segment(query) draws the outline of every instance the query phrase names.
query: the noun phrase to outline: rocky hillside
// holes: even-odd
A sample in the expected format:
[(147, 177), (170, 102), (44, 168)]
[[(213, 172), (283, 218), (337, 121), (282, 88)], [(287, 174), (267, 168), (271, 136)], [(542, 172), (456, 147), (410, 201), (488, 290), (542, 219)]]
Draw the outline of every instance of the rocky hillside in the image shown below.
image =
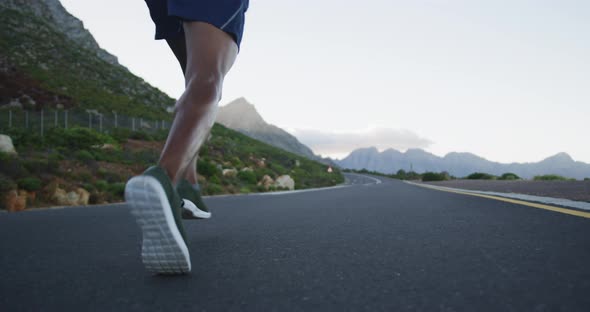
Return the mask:
[(301, 143), (292, 135), (280, 128), (266, 122), (257, 111), (253, 105), (243, 98), (239, 98), (224, 106), (220, 107), (217, 118), (217, 122), (229, 128), (245, 134), (253, 138), (296, 154), (312, 159), (319, 160), (317, 156), (313, 153), (311, 149)]
[(496, 175), (500, 175), (507, 172), (512, 172), (524, 178), (531, 178), (537, 175), (554, 174), (577, 179), (582, 179), (590, 177), (590, 164), (574, 161), (567, 153), (560, 153), (536, 163), (517, 163), (505, 164), (490, 161), (470, 153), (449, 153), (442, 158), (420, 149), (411, 149), (403, 153), (391, 148), (380, 153), (375, 147), (355, 150), (345, 158), (336, 162), (343, 168), (356, 169), (364, 169), (386, 173), (394, 173), (401, 169), (407, 171), (412, 170), (419, 173), (428, 171), (437, 172), (446, 171), (452, 175), (459, 177), (463, 177), (475, 172), (483, 172)]
[[(156, 133), (132, 132), (121, 128), (109, 134), (102, 133), (86, 128), (67, 128), (50, 128), (42, 139), (38, 133), (14, 128), (8, 131), (16, 151), (6, 135), (0, 135), (0, 209), (15, 211), (30, 207), (100, 204), (122, 201), (125, 183), (129, 178), (142, 172), (149, 166), (155, 164), (164, 145), (166, 130)], [(197, 165), (200, 183), (206, 195), (246, 193), (301, 189), (336, 185), (343, 182), (344, 178), (338, 169), (328, 170), (328, 166), (258, 141), (216, 123), (212, 130), (211, 137), (201, 150)]]
[(67, 12), (58, 0), (0, 0), (0, 18), (2, 22), (0, 29), (0, 107), (9, 107), (39, 110), (45, 108), (94, 109), (104, 112), (116, 111), (120, 113), (139, 117), (164, 119), (171, 118), (166, 109), (174, 105), (174, 100), (159, 90), (151, 86), (119, 64), (116, 58), (100, 48), (89, 32), (83, 26), (82, 22)]

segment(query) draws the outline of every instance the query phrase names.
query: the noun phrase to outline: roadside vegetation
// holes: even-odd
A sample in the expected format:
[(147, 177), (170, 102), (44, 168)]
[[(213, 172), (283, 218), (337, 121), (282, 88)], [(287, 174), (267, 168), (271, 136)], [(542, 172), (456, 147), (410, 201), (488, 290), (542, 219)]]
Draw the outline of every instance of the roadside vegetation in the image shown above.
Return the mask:
[[(348, 172), (380, 176), (402, 180), (409, 180), (427, 182), (445, 181), (461, 179), (466, 180), (495, 180), (508, 181), (525, 180), (514, 173), (508, 172), (498, 176), (492, 174), (481, 172), (474, 172), (462, 178), (458, 178), (449, 174), (447, 171), (439, 172), (429, 172), (419, 173), (411, 171), (407, 172), (403, 170), (399, 170), (394, 174), (389, 174), (363, 169), (359, 170), (347, 169), (342, 170)], [(575, 181), (577, 180), (553, 174), (549, 174), (547, 175), (540, 175), (536, 176), (531, 180), (536, 181)], [(590, 181), (590, 178), (585, 178), (584, 181)]]
[(366, 170), (366, 169), (357, 170), (351, 169), (345, 169), (342, 171), (347, 172), (363, 174), (367, 174), (395, 179), (403, 180), (416, 181), (443, 181), (455, 179), (457, 178), (452, 176), (447, 172), (439, 172), (441, 173), (431, 172), (419, 173), (412, 171), (399, 170), (394, 174), (386, 174), (379, 172)]
[(575, 181), (575, 179), (572, 179), (568, 178), (558, 175), (553, 174), (549, 174), (547, 175), (539, 175), (534, 177), (533, 180), (538, 181)]
[[(1, 132), (12, 137), (17, 154), (0, 153), (0, 198), (6, 199), (10, 192), (17, 192), (15, 196), (26, 196), (27, 207), (52, 206), (68, 200), (68, 196), (80, 198), (82, 204), (97, 204), (123, 201), (125, 183), (129, 178), (140, 173), (157, 162), (166, 136), (166, 131), (150, 133), (129, 131), (125, 129), (115, 129), (109, 133), (102, 133), (86, 128), (53, 128), (48, 130), (43, 137), (34, 132), (12, 128)], [(197, 166), (201, 185), (205, 195), (261, 192), (289, 189), (289, 181), (293, 182), (294, 189), (301, 189), (336, 185), (345, 181), (341, 173), (336, 167), (329, 173), (328, 166), (282, 150), (250, 138), (215, 123), (210, 139), (201, 150)], [(278, 183), (281, 175), (287, 184)], [(0, 204), (5, 206), (5, 199)]]

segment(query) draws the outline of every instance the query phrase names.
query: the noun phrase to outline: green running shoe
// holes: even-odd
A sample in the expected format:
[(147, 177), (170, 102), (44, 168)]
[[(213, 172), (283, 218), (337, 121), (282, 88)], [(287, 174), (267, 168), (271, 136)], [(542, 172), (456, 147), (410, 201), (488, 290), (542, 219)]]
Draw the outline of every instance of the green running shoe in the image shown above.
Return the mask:
[(199, 187), (197, 185), (193, 185), (185, 179), (183, 179), (177, 184), (176, 188), (178, 193), (183, 200), (182, 211), (182, 217), (185, 219), (208, 219), (212, 216), (208, 208), (202, 200)]
[(154, 166), (147, 169), (142, 175), (134, 177), (127, 182), (125, 190), (125, 199), (142, 232), (143, 239), (142, 244), (142, 261), (148, 271), (160, 274), (183, 274), (191, 271), (191, 262), (181, 218), (181, 209), (182, 201), (162, 167)]

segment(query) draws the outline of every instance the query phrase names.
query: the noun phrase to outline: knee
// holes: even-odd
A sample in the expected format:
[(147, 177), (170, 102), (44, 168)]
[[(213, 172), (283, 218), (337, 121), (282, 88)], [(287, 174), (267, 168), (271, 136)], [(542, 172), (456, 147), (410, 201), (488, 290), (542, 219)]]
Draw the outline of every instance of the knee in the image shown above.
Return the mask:
[(187, 81), (185, 94), (183, 96), (185, 100), (191, 103), (201, 105), (208, 105), (217, 104), (221, 98), (223, 79), (223, 75), (212, 73), (208, 74), (193, 75), (192, 77), (188, 77)]

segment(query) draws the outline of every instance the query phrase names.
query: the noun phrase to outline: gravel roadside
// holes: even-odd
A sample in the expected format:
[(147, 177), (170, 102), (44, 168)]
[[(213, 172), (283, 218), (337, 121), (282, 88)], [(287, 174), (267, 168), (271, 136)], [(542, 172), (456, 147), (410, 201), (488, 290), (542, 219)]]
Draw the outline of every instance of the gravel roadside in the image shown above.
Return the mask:
[(423, 183), (432, 185), (470, 190), (487, 191), (493, 192), (512, 193), (568, 199), (576, 201), (581, 201), (590, 202), (590, 181), (524, 181), (520, 180), (512, 181), (486, 180), (450, 180), (452, 181), (429, 182)]

